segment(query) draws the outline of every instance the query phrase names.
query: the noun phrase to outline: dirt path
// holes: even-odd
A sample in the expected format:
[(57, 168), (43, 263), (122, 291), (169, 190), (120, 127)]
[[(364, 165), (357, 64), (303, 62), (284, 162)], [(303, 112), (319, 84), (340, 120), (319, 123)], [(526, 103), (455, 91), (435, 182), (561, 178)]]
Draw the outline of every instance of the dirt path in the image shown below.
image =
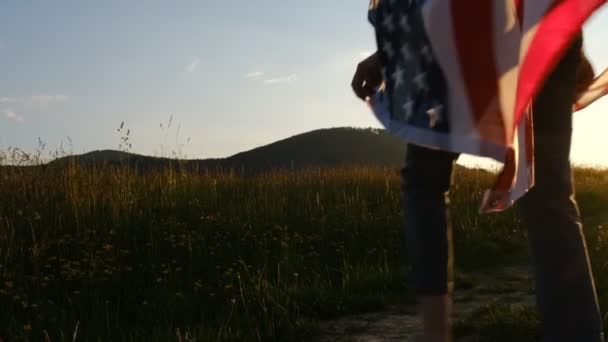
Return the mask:
[[(526, 267), (507, 267), (498, 272), (473, 274), (465, 276), (463, 282), (465, 289), (457, 289), (454, 296), (455, 308), (454, 321), (465, 319), (478, 309), (489, 304), (496, 303), (524, 306), (534, 305), (534, 297), (530, 272)], [(400, 341), (413, 342), (415, 336), (419, 330), (419, 324), (415, 316), (415, 307), (396, 306), (384, 312), (348, 316), (323, 324), (322, 334), (317, 341), (322, 342), (349, 342)], [(475, 339), (462, 337), (455, 340), (459, 342), (471, 341)]]

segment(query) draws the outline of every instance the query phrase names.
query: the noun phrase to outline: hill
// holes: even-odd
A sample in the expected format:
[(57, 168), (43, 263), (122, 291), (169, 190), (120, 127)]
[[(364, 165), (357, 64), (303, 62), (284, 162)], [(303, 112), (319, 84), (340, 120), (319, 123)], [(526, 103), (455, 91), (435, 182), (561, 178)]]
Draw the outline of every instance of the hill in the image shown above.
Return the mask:
[(94, 151), (80, 155), (59, 158), (49, 163), (50, 166), (63, 165), (71, 160), (83, 164), (100, 163), (119, 164), (124, 163), (142, 169), (158, 168), (173, 165), (178, 168), (200, 169), (230, 169), (245, 170), (249, 172), (258, 172), (271, 169), (359, 165), (374, 166), (401, 167), (405, 154), (405, 144), (400, 140), (382, 130), (372, 129), (346, 128), (332, 128), (312, 131), (294, 136), (263, 146), (220, 159), (180, 160), (147, 156), (119, 151), (110, 150)]

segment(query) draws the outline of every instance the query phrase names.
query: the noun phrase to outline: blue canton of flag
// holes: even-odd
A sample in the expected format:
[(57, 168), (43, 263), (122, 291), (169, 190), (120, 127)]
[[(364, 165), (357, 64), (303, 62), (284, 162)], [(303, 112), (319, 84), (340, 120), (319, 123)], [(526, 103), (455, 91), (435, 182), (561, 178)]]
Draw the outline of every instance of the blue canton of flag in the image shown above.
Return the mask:
[(424, 25), (421, 10), (425, 1), (410, 0), (406, 1), (390, 0), (381, 0), (374, 4), (369, 13), (369, 19), (376, 29), (376, 40), (378, 44), (378, 51), (383, 69), (383, 75), (385, 82), (385, 89), (379, 95), (387, 107), (391, 120), (419, 128), (429, 129), (439, 132), (449, 132), (449, 127), (446, 82), (439, 66), (435, 59)]

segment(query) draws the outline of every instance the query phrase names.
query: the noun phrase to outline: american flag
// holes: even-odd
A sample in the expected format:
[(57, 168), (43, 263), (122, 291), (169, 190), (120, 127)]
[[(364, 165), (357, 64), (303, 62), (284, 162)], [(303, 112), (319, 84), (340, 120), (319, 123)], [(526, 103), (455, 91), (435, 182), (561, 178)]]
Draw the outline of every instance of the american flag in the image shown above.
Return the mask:
[[(488, 212), (504, 210), (525, 193), (534, 184), (533, 131), (530, 104), (545, 79), (584, 23), (607, 0), (371, 0), (368, 16), (375, 29), (379, 55), (383, 67), (384, 85), (370, 101), (374, 114), (389, 131), (411, 143), (454, 152), (490, 157), (505, 164), (493, 187), (487, 192), (479, 211)], [(608, 92), (608, 73), (604, 72), (574, 104), (574, 109), (581, 109)]]

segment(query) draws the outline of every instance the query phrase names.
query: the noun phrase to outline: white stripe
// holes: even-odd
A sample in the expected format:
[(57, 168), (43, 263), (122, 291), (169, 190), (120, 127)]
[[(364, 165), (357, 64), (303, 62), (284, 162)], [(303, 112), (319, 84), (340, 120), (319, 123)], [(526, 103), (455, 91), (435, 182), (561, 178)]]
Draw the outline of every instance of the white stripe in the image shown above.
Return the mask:
[(527, 147), (526, 149), (527, 141), (527, 122), (532, 119), (530, 115), (525, 115), (520, 122), (517, 129), (517, 132), (514, 144), (516, 165), (516, 173), (510, 196), (511, 204), (524, 195), (534, 184), (534, 164), (528, 164)]
[(523, 26), (523, 31), (527, 31), (531, 29), (538, 24), (540, 20), (552, 6), (555, 0), (524, 0), (524, 8)]
[[(451, 12), (451, 1), (447, 0), (430, 0), (425, 3), (422, 12), (424, 24), (435, 55), (444, 73), (448, 86), (448, 103), (450, 123), (450, 129), (454, 138), (466, 136), (470, 140), (479, 140), (480, 138), (476, 127), (473, 120), (473, 112), (470, 105), (469, 98), (460, 67), (457, 50), (454, 42), (453, 29), (453, 24)], [(475, 154), (475, 151), (468, 152)]]
[(537, 32), (540, 22), (540, 20), (550, 8), (554, 1), (555, 0), (524, 0), (524, 16), (522, 25), (523, 37), (520, 52), (520, 61), (524, 61), (529, 47)]
[(494, 1), (494, 32), (495, 62), (497, 74), (499, 75), (498, 88), (498, 97), (503, 120), (505, 127), (506, 141), (509, 145), (513, 136), (515, 127), (513, 126), (515, 105), (517, 90), (519, 67), (519, 52), (522, 36), (518, 21), (516, 8), (513, 0), (503, 0), (501, 1)]
[[(513, 145), (515, 173), (508, 190), (500, 189), (496, 187), (489, 189), (484, 195), (480, 209), (480, 213), (489, 213), (502, 211), (512, 206), (515, 202), (529, 191), (534, 186), (534, 160), (527, 155), (527, 124), (531, 119), (531, 115), (525, 115), (518, 125)], [(527, 160), (532, 160), (531, 164)]]

